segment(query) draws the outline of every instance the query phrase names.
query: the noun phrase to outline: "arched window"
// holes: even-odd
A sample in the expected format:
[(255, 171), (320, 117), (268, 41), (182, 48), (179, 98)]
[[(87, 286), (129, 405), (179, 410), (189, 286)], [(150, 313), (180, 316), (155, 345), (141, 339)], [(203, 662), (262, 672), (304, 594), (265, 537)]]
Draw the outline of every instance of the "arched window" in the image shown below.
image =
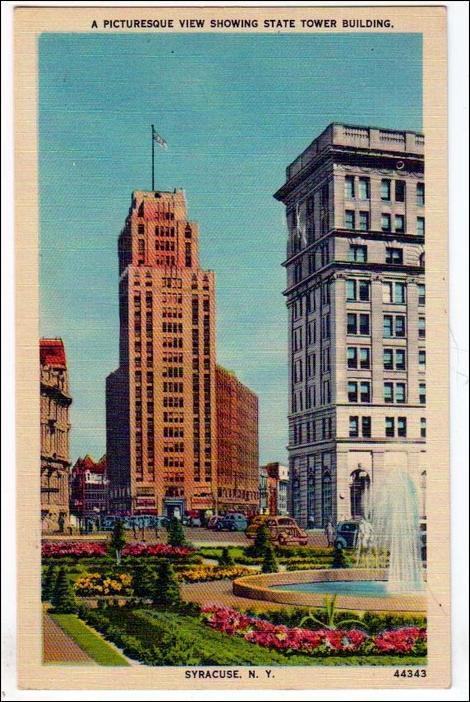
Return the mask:
[(425, 254), (424, 252), (420, 254), (419, 259), (419, 266), (422, 268), (426, 267), (425, 266)]

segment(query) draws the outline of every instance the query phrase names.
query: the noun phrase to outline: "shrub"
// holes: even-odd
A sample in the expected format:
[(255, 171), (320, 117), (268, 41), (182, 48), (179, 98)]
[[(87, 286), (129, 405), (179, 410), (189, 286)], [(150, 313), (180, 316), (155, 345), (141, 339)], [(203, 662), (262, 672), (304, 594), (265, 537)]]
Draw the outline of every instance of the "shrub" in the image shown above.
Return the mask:
[(176, 517), (172, 517), (169, 524), (168, 531), (168, 544), (174, 547), (182, 547), (187, 546), (187, 543), (183, 527), (180, 521)]
[(159, 565), (157, 571), (157, 577), (153, 585), (152, 598), (155, 604), (170, 606), (176, 606), (180, 601), (180, 587), (171, 563), (165, 559)]
[(57, 576), (51, 600), (55, 613), (66, 614), (75, 613), (77, 609), (76, 603), (72, 587), (68, 578), (66, 569), (62, 566)]
[(178, 577), (188, 582), (204, 582), (218, 580), (228, 578), (234, 579), (246, 575), (252, 574), (253, 570), (238, 566), (204, 566), (200, 567), (183, 569), (178, 572)]
[(273, 573), (279, 570), (273, 546), (269, 543), (265, 550), (262, 566), (262, 573)]
[(109, 547), (111, 552), (115, 553), (117, 565), (120, 565), (122, 554), (123, 549), (125, 545), (126, 541), (123, 522), (119, 519), (115, 522), (109, 543)]
[(134, 594), (140, 597), (152, 597), (154, 591), (155, 583), (157, 576), (155, 568), (146, 563), (137, 567), (134, 572), (133, 587)]
[(82, 596), (105, 595), (126, 595), (131, 592), (132, 576), (126, 573), (120, 573), (114, 576), (107, 576), (102, 573), (87, 573), (76, 581), (74, 586), (77, 594)]
[(220, 566), (225, 566), (225, 567), (234, 565), (234, 560), (228, 547), (223, 547), (222, 552), (218, 560), (219, 567)]
[(343, 549), (340, 544), (336, 544), (334, 552), (333, 561), (331, 567), (335, 569), (348, 568), (348, 563), (346, 559), (344, 554)]
[(267, 547), (271, 544), (270, 540), (269, 531), (265, 524), (263, 524), (258, 527), (253, 545), (246, 549), (246, 555), (251, 557), (264, 558)]
[(42, 601), (50, 601), (52, 596), (57, 578), (57, 569), (55, 565), (50, 565), (46, 570), (43, 576), (42, 583)]

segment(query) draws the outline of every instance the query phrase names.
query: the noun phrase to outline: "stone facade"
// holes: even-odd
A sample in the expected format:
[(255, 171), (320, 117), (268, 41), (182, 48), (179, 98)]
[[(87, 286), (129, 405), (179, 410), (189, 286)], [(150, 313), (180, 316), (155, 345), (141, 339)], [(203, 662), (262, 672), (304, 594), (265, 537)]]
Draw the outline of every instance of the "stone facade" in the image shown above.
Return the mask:
[(69, 477), (70, 473), (69, 436), (70, 427), (69, 418), (69, 407), (72, 401), (69, 391), (68, 376), (64, 345), (61, 339), (40, 339), (40, 393), (41, 497), (41, 523), (43, 532), (63, 531), (69, 524)]
[(203, 270), (199, 263), (198, 225), (187, 218), (186, 202), (183, 190), (169, 192), (134, 192), (128, 216), (119, 238), (120, 364), (118, 369), (107, 378), (107, 455), (110, 486), (110, 510), (119, 513), (136, 513), (181, 514), (185, 511), (213, 509), (217, 480), (217, 454), (215, 398), (215, 281), (213, 272)]
[(287, 283), (286, 295), (289, 318), (289, 448), (290, 474), (289, 497), (291, 513), (302, 526), (323, 527), (330, 518), (335, 522), (345, 518), (368, 516), (370, 492), (386, 473), (395, 468), (406, 468), (414, 479), (421, 504), (421, 516), (425, 518), (426, 461), (425, 310), (424, 253), (425, 228), (424, 137), (419, 133), (332, 124), (287, 168), (287, 180), (274, 196), (285, 204), (289, 234), (286, 265)]
[(235, 374), (219, 366), (216, 366), (217, 445), (218, 462), (217, 467), (217, 509), (219, 513), (235, 510), (252, 515), (258, 513), (259, 493), (259, 479), (258, 475), (259, 455), (258, 426), (258, 398), (251, 390), (238, 380)]

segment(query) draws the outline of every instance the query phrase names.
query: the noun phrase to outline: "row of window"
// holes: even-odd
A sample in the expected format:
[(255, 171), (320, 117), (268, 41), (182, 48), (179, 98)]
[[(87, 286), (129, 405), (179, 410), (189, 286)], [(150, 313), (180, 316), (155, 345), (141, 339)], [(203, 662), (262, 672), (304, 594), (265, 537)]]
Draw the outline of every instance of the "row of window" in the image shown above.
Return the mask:
[[(365, 211), (345, 210), (344, 217), (344, 225), (346, 229), (364, 231), (370, 230), (370, 216), (369, 212)], [(403, 234), (407, 231), (405, 215), (401, 214), (395, 214), (392, 219), (391, 213), (381, 213), (381, 230), (385, 233), (391, 233), (392, 231), (398, 234)], [(425, 237), (425, 218), (419, 215), (416, 219), (415, 232), (417, 236)]]
[[(365, 201), (370, 199), (370, 179), (367, 177), (345, 176), (344, 181), (344, 194), (346, 199), (352, 200), (357, 199)], [(383, 178), (380, 185), (380, 196), (382, 201), (387, 202), (391, 202), (394, 195), (394, 202), (404, 203), (406, 200), (406, 182), (403, 180), (395, 180)], [(422, 181), (416, 184), (416, 206), (424, 206), (425, 202), (425, 185)]]
[[(383, 316), (383, 338), (402, 338), (406, 337), (406, 315), (387, 314)], [(370, 336), (370, 313), (347, 313), (347, 334), (351, 335)], [(426, 320), (424, 316), (418, 317), (418, 338), (423, 339), (426, 337)]]
[[(354, 438), (371, 438), (372, 434), (372, 418), (369, 416), (349, 416), (349, 437)], [(384, 428), (386, 438), (394, 438), (396, 437), (406, 438), (408, 434), (407, 417), (385, 417)], [(420, 438), (426, 438), (426, 418), (421, 417), (420, 420)]]
[[(356, 404), (360, 403), (365, 404), (369, 404), (372, 402), (371, 381), (348, 381), (347, 390), (348, 402)], [(407, 401), (407, 384), (403, 382), (385, 381), (383, 384), (383, 402), (389, 404), (405, 404)], [(426, 383), (419, 383), (419, 393), (418, 395), (420, 404), (426, 404)]]

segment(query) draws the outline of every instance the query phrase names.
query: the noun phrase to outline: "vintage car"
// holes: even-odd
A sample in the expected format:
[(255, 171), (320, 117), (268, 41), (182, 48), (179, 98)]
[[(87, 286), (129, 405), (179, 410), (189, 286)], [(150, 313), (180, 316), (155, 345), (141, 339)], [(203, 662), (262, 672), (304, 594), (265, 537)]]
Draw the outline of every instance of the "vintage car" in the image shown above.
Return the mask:
[(267, 528), (272, 542), (281, 545), (287, 545), (291, 544), (298, 545), (307, 545), (308, 539), (308, 535), (306, 531), (300, 527), (292, 517), (285, 516), (260, 515), (264, 518), (258, 522), (256, 517), (246, 531), (246, 537), (253, 539), (256, 537), (257, 530), (263, 523)]

